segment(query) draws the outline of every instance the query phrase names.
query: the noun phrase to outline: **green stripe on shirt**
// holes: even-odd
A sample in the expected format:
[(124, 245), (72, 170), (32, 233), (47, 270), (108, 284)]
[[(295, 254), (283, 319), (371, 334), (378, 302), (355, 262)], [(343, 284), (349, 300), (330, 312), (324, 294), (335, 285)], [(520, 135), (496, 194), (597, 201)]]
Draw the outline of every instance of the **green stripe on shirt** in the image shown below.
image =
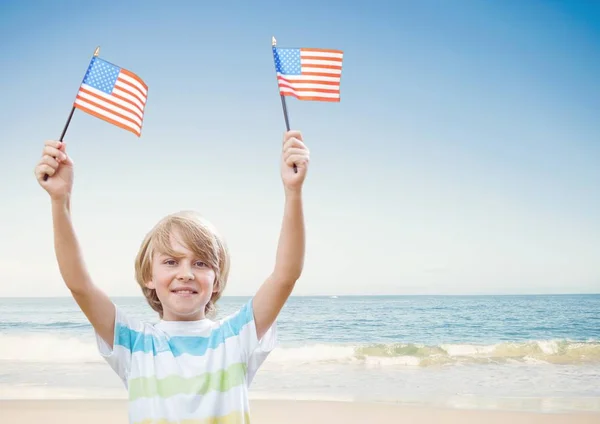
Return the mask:
[(166, 398), (180, 394), (198, 394), (203, 395), (211, 391), (217, 391), (224, 392), (243, 383), (246, 375), (247, 367), (245, 363), (236, 363), (224, 370), (204, 373), (197, 376), (186, 378), (180, 376), (174, 375), (159, 379), (154, 376), (134, 378), (129, 381), (129, 399), (133, 400), (150, 397), (158, 396)]

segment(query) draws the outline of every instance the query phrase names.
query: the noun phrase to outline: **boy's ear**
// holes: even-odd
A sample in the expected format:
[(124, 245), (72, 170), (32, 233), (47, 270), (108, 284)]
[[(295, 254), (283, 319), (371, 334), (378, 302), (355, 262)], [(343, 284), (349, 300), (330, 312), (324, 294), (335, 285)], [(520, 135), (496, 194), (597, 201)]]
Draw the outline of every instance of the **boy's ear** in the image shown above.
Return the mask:
[(152, 280), (147, 282), (146, 281), (145, 286), (149, 289), (155, 289), (155, 286)]
[(211, 293), (215, 294), (213, 293), (218, 293), (219, 291), (219, 282), (217, 281), (215, 281), (213, 285), (213, 292)]

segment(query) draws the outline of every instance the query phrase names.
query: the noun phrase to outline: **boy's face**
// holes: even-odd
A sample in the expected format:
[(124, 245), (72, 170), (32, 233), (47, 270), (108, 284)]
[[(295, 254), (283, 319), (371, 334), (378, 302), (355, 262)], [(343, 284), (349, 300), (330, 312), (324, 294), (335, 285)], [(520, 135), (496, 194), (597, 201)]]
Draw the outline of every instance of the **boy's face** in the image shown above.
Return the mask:
[(152, 269), (152, 280), (146, 283), (147, 287), (155, 290), (163, 308), (163, 319), (170, 321), (176, 320), (185, 321), (197, 320), (205, 318), (204, 310), (213, 293), (219, 291), (214, 286), (215, 272), (191, 251), (179, 242), (180, 238), (176, 232), (171, 237), (171, 248), (180, 254), (175, 257), (157, 252), (153, 258)]

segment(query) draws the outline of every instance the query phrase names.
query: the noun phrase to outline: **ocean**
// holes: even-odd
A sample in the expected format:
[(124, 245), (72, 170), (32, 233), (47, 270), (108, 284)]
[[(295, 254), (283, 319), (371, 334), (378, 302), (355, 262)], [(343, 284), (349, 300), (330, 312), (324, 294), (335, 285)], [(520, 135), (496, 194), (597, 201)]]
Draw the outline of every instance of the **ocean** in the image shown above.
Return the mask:
[[(356, 400), (457, 408), (489, 408), (552, 412), (575, 411), (600, 411), (600, 295), (424, 296), (387, 296), (291, 297), (280, 315), (278, 323), (279, 347), (273, 351), (257, 375), (251, 387), (251, 398)], [(121, 382), (97, 352), (91, 327), (71, 298), (0, 298), (0, 399), (97, 398), (126, 399), (126, 392)], [(151, 321), (158, 318), (141, 297), (112, 299), (129, 313)], [(219, 302), (219, 317), (233, 312), (247, 301), (248, 297), (224, 297)]]

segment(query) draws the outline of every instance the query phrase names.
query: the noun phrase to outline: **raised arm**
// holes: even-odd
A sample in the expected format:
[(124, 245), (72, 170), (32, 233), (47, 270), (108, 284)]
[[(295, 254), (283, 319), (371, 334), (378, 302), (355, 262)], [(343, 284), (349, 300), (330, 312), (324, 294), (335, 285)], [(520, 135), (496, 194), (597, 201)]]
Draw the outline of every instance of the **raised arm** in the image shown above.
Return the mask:
[[(39, 183), (49, 194), (51, 198), (55, 252), (62, 277), (73, 297), (100, 337), (112, 348), (114, 331), (115, 308), (109, 297), (94, 285), (87, 271), (71, 219), (70, 206), (71, 191), (73, 182), (73, 163), (66, 153), (65, 144), (57, 141), (46, 141), (42, 157), (34, 170)], [(44, 180), (45, 173), (49, 177)]]
[[(272, 273), (262, 285), (254, 297), (253, 306), (258, 338), (260, 339), (272, 325), (294, 288), (296, 281), (300, 278), (304, 264), (305, 250), (305, 230), (303, 210), (302, 187), (306, 176), (309, 160), (309, 151), (303, 142), (299, 131), (288, 131), (284, 137), (281, 168), (281, 173), (285, 194), (285, 203), (281, 230), (277, 250), (275, 267)], [(294, 172), (294, 163), (297, 167), (297, 173)]]

